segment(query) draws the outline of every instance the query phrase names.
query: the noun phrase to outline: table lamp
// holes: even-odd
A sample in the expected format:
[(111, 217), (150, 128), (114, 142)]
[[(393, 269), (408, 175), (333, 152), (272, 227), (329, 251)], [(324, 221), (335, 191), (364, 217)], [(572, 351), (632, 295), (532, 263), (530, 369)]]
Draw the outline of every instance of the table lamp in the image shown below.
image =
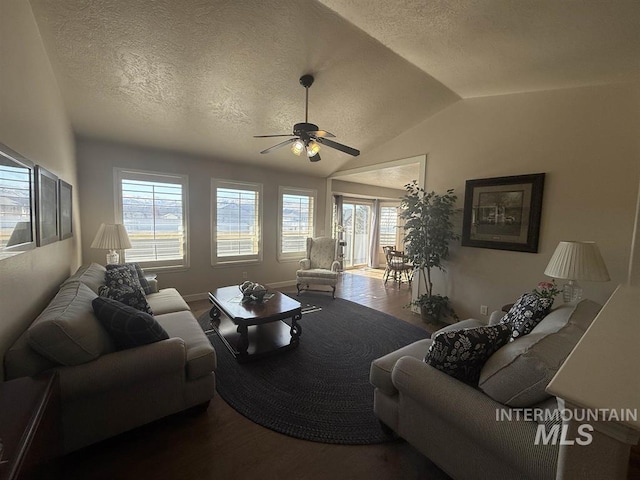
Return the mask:
[(605, 263), (595, 242), (571, 241), (561, 241), (557, 247), (546, 268), (544, 274), (553, 278), (570, 280), (563, 288), (563, 298), (565, 303), (575, 303), (581, 299), (583, 290), (576, 280), (602, 282), (611, 280), (610, 279)]
[(106, 264), (119, 264), (119, 255), (116, 250), (122, 250), (132, 248), (132, 246), (125, 228), (123, 224), (108, 224), (102, 223), (91, 245), (91, 248), (104, 249), (109, 250), (106, 256)]

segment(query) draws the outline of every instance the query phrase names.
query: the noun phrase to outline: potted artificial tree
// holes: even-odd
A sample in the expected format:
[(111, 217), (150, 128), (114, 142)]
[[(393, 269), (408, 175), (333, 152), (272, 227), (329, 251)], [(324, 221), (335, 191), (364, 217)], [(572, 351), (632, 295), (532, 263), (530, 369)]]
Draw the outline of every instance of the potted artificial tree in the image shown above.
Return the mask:
[(414, 181), (406, 186), (407, 194), (401, 199), (402, 210), (399, 216), (405, 220), (405, 253), (412, 262), (422, 279), (425, 286), (426, 292), (421, 295), (412, 303), (420, 307), (423, 320), (431, 322), (437, 322), (446, 317), (457, 317), (450, 304), (448, 297), (433, 293), (433, 286), (431, 274), (433, 269), (446, 270), (441, 262), (449, 256), (449, 241), (460, 238), (454, 231), (451, 219), (454, 214), (454, 205), (457, 198), (450, 189), (443, 195), (432, 192), (428, 193)]

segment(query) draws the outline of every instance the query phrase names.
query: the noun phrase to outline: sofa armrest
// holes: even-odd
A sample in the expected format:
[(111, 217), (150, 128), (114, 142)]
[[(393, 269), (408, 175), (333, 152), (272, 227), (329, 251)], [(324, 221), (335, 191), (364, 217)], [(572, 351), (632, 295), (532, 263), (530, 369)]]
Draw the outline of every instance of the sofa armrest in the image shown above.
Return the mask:
[(179, 373), (185, 376), (186, 362), (186, 350), (184, 341), (180, 338), (172, 338), (139, 347), (119, 351), (104, 355), (93, 361), (79, 365), (73, 366), (58, 367), (59, 379), (61, 395), (63, 399), (75, 398), (95, 394), (140, 382), (170, 373)]
[(151, 290), (149, 293), (158, 293), (159, 289), (158, 284), (158, 282), (156, 278), (151, 278), (153, 279), (147, 279), (147, 281)]
[(489, 325), (495, 325), (499, 323), (502, 319), (506, 313), (507, 312), (495, 310), (497, 311), (492, 312), (489, 319)]
[(454, 323), (440, 329), (434, 332), (431, 337), (432, 339), (437, 333), (459, 330), (461, 329), (474, 328), (487, 325), (482, 321), (475, 319), (471, 318), (465, 320)]
[(300, 268), (303, 270), (307, 270), (310, 269), (310, 259), (305, 258), (299, 261)]
[[(392, 381), (398, 391), (425, 405), (425, 407), (435, 409), (445, 416), (459, 417), (459, 410), (469, 408), (476, 411), (479, 405), (485, 405), (491, 412), (492, 418), (495, 418), (495, 408), (502, 405), (491, 399), (483, 393), (416, 358), (405, 356), (397, 361), (392, 373)], [(456, 405), (455, 409), (450, 408), (452, 404)]]

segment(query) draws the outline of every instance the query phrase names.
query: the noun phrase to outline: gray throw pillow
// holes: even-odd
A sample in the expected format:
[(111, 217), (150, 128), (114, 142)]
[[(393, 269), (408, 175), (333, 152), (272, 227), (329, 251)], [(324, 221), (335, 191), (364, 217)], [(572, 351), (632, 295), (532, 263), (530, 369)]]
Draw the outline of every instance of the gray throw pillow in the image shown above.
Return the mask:
[(92, 302), (92, 306), (97, 318), (109, 333), (118, 349), (126, 349), (148, 344), (169, 338), (168, 334), (160, 324), (150, 315), (111, 299), (97, 296)]
[(508, 342), (511, 337), (511, 329), (509, 325), (499, 324), (498, 325), (486, 326), (450, 331), (444, 331), (436, 334), (424, 360), (428, 364), (466, 383), (477, 386), (480, 372), (484, 364), (490, 356)]

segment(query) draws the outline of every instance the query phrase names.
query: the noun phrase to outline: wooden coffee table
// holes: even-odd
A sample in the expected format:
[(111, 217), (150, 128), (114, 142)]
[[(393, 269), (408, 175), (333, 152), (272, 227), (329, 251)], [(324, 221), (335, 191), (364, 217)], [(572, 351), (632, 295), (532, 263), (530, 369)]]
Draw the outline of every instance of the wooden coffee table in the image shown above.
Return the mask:
[[(262, 302), (251, 301), (247, 302), (242, 302), (242, 294), (237, 285), (215, 289), (208, 293), (209, 299), (213, 306), (210, 312), (213, 328), (231, 352), (239, 362), (255, 359), (278, 352), (296, 347), (303, 330), (297, 322), (301, 319), (301, 307), (300, 303), (279, 292), (269, 292), (270, 298)], [(291, 327), (282, 320), (291, 318)]]

